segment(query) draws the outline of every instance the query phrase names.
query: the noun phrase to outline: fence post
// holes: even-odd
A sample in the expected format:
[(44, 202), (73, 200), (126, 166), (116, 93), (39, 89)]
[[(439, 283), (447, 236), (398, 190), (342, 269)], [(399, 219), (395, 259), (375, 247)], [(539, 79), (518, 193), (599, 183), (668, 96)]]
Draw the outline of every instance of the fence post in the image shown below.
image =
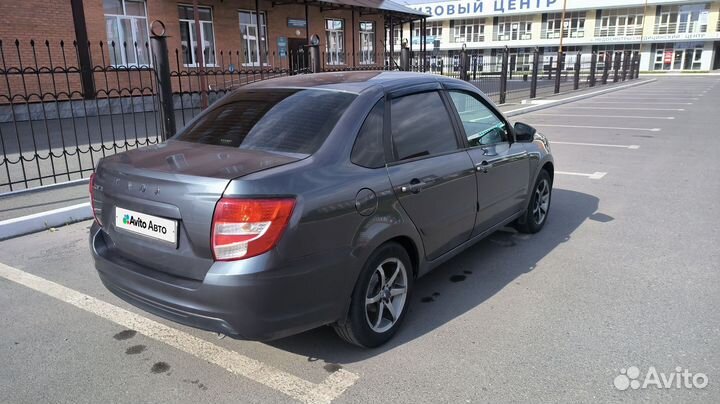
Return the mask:
[(613, 82), (618, 82), (619, 80), (619, 71), (621, 63), (621, 57), (622, 53), (620, 52), (615, 52), (614, 57), (614, 63), (613, 67), (614, 73)]
[(158, 87), (158, 94), (162, 112), (163, 132), (160, 137), (164, 140), (174, 135), (176, 131), (176, 126), (170, 69), (169, 52), (167, 42), (167, 36), (165, 36), (165, 26), (161, 21), (156, 20), (151, 23), (151, 39), (152, 53), (154, 61)]
[(552, 78), (553, 66), (553, 62), (554, 58), (552, 57), (551, 56), (549, 60), (548, 75), (548, 80), (551, 80)]
[(459, 78), (464, 81), (469, 81), (468, 72), (468, 56), (465, 44), (462, 44), (462, 49), (459, 56), (459, 61), (458, 65), (460, 76)]
[(410, 50), (408, 47), (408, 43), (405, 38), (401, 44), (400, 63), (400, 70), (405, 71), (410, 71), (410, 58), (411, 60)]
[(513, 73), (516, 68), (516, 60), (517, 56), (518, 55), (514, 54), (510, 56), (509, 69), (509, 78), (511, 81), (513, 77)]
[(533, 53), (533, 60), (531, 80), (530, 95), (530, 99), (536, 98), (537, 84), (538, 80), (539, 58), (540, 57), (538, 48), (536, 47)]
[(558, 52), (558, 58), (556, 64), (556, 69), (555, 84), (554, 93), (556, 94), (560, 92), (561, 70), (562, 72), (564, 61), (564, 53), (562, 52)]
[(573, 89), (578, 91), (579, 87), (580, 74), (581, 64), (581, 54), (579, 51), (576, 55), (576, 59), (574, 67), (574, 76)]
[(597, 54), (594, 50), (591, 56), (591, 63), (590, 70), (589, 85), (590, 87), (594, 87), (596, 83), (596, 79), (597, 59)]
[(634, 56), (634, 77), (632, 78), (636, 79), (639, 78), (640, 59), (640, 55), (639, 51), (635, 51)]
[(502, 60), (501, 73), (500, 82), (500, 86), (499, 103), (503, 105), (506, 101), (507, 82), (508, 76), (508, 59), (509, 51), (507, 46), (503, 49)]
[(612, 57), (612, 53), (605, 52), (605, 58), (604, 69), (603, 73), (602, 84), (607, 84)]
[(630, 60), (631, 52), (629, 51), (625, 51), (623, 52), (622, 71), (622, 81), (626, 81), (628, 72), (628, 68)]

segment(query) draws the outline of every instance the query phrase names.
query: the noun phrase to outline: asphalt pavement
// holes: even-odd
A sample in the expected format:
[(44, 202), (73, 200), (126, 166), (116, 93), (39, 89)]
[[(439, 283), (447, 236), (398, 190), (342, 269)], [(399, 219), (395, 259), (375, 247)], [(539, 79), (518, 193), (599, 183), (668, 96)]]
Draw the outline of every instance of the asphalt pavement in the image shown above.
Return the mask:
[[(720, 235), (720, 167), (713, 152), (720, 148), (719, 126), (720, 78), (703, 76), (660, 77), (657, 81), (513, 117), (534, 126), (549, 137), (557, 165), (550, 217), (542, 233), (521, 236), (508, 228), (498, 232), (416, 282), (409, 313), (401, 330), (389, 344), (370, 351), (346, 345), (327, 327), (269, 343), (238, 341), (168, 322), (127, 305), (102, 287), (93, 268), (87, 244), (89, 221), (0, 242), (0, 402), (18, 403), (177, 402), (396, 402), (400, 403), (475, 402), (658, 402), (720, 403)], [(692, 388), (676, 382), (685, 372), (697, 376)], [(654, 372), (668, 382), (667, 388), (647, 381)], [(316, 294), (311, 285), (298, 285)]]

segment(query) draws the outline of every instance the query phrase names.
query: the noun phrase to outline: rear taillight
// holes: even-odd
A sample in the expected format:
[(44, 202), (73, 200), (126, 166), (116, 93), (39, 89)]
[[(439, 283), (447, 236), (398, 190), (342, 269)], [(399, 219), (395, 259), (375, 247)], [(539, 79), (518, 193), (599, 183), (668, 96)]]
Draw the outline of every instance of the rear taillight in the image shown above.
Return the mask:
[(287, 225), (295, 205), (295, 199), (242, 199), (224, 198), (217, 202), (212, 225), (212, 247), (215, 260), (225, 261), (252, 257), (268, 251), (276, 245)]
[(96, 222), (102, 227), (102, 223), (100, 219), (101, 207), (96, 198), (96, 186), (95, 182), (96, 174), (92, 173), (89, 180), (89, 187), (91, 207), (93, 212), (93, 216)]

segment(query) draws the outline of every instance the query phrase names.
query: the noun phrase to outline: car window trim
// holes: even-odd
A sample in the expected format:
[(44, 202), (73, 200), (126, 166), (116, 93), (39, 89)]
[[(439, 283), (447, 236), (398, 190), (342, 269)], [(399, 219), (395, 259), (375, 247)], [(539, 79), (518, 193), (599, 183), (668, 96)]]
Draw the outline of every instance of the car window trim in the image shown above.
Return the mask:
[[(456, 120), (462, 135), (466, 149), (472, 149), (486, 147), (506, 143), (510, 146), (515, 142), (515, 135), (509, 122), (495, 107), (491, 105), (482, 97), (467, 89), (457, 86), (445, 86), (444, 91), (448, 100), (452, 106), (453, 116)], [(508, 140), (506, 141), (483, 145), (474, 146), (470, 146), (465, 129), (458, 111), (452, 100), (450, 92), (453, 91), (469, 95), (477, 100), (482, 104), (502, 122), (504, 123), (508, 134)]]
[[(457, 129), (457, 124), (455, 121), (453, 111), (449, 109), (448, 101), (443, 93), (444, 89), (436, 82), (432, 86), (425, 84), (391, 92), (386, 95), (384, 129), (386, 141), (386, 156), (387, 166), (392, 166), (409, 162), (412, 162), (444, 155), (455, 153), (466, 149), (466, 143), (463, 143)], [(417, 94), (428, 93), (435, 92), (439, 95), (450, 120), (453, 132), (456, 142), (456, 149), (451, 151), (406, 159), (401, 160), (397, 157), (392, 138), (391, 105), (391, 100)]]

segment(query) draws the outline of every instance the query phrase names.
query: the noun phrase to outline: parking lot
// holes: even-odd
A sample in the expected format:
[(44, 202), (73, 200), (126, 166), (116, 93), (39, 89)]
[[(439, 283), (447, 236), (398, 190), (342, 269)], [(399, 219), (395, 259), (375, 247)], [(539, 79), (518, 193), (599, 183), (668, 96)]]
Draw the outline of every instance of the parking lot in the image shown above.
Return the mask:
[[(400, 331), (385, 347), (366, 351), (341, 342), (329, 326), (269, 343), (232, 340), (165, 321), (126, 304), (103, 288), (94, 270), (87, 243), (89, 221), (0, 242), (0, 402), (24, 403), (171, 402), (388, 402), (411, 403), (450, 402), (720, 402), (720, 207), (720, 169), (715, 152), (720, 149), (720, 76), (661, 77), (653, 82), (578, 100), (511, 118), (534, 126), (551, 140), (556, 172), (549, 221), (541, 233), (525, 236), (508, 229), (496, 233), (416, 282), (410, 310)], [(706, 374), (708, 382), (703, 388), (642, 386), (621, 391), (613, 381), (633, 366), (641, 370), (640, 383), (650, 367), (667, 376), (686, 371)], [(310, 284), (307, 293), (317, 293)]]

